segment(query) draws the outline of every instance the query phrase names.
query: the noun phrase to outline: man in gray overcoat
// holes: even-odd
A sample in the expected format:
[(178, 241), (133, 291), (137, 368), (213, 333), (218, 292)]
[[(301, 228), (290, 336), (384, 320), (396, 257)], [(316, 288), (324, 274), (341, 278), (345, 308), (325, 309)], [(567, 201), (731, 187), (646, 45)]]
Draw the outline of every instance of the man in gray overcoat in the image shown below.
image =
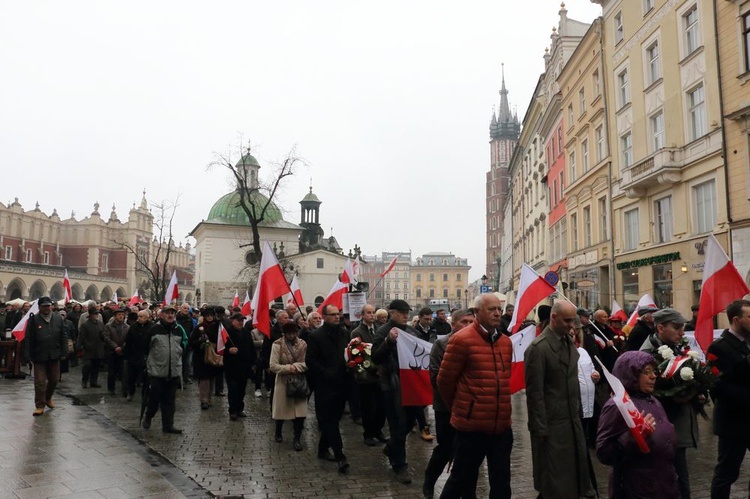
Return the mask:
[(573, 343), (571, 335), (576, 317), (576, 307), (568, 302), (557, 302), (552, 306), (550, 323), (524, 352), (526, 393), (532, 450), (534, 486), (540, 498), (571, 499), (595, 496), (590, 480), (585, 439), (581, 421), (581, 400), (577, 372), (578, 353)]

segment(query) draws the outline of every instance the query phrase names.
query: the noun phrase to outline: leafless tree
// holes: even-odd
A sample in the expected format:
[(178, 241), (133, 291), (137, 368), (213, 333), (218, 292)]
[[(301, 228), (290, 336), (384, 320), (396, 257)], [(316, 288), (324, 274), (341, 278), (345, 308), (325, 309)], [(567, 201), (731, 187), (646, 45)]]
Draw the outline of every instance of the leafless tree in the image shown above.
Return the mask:
[[(268, 175), (265, 180), (258, 179), (256, 161), (252, 155), (253, 150), (250, 141), (244, 142), (240, 136), (239, 145), (234, 151), (227, 154), (214, 153), (214, 160), (209, 164), (208, 169), (221, 168), (230, 171), (233, 187), (238, 196), (238, 204), (249, 220), (251, 231), (251, 244), (256, 263), (260, 261), (262, 254), (260, 231), (261, 224), (266, 221), (269, 211), (275, 208), (274, 200), (280, 190), (285, 179), (294, 175), (297, 167), (306, 164), (303, 158), (297, 155), (296, 146), (291, 148), (285, 158), (278, 162), (272, 163), (273, 169), (272, 174)], [(255, 193), (264, 194), (256, 197)]]
[(136, 264), (136, 273), (141, 283), (140, 287), (148, 291), (150, 300), (155, 302), (163, 299), (171, 277), (171, 272), (169, 264), (171, 254), (175, 249), (172, 227), (180, 196), (173, 201), (164, 201), (152, 205), (151, 212), (153, 219), (153, 228), (154, 232), (153, 239), (148, 241), (138, 240), (133, 242), (127, 241), (115, 241), (135, 257)]

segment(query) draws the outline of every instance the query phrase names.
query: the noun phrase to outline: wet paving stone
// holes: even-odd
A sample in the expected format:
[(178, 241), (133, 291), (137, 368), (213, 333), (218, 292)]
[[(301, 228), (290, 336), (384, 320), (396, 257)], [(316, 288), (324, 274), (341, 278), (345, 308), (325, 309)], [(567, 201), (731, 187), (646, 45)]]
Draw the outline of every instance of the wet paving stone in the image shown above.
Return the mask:
[[(283, 443), (273, 442), (274, 427), (267, 398), (256, 398), (250, 390), (245, 404), (248, 418), (235, 422), (229, 421), (225, 398), (214, 398), (212, 408), (200, 411), (196, 384), (178, 392), (175, 425), (185, 431), (183, 435), (162, 435), (158, 413), (149, 431), (139, 427), (140, 395), (132, 402), (106, 394), (106, 389), (82, 389), (72, 375), (60, 384), (56, 410), (32, 419), (33, 387), (30, 380), (0, 380), (0, 497), (97, 497), (114, 498), (137, 497), (180, 498), (185, 497), (304, 498), (308, 497), (349, 498), (381, 497), (420, 498), (423, 472), (434, 445), (421, 440), (415, 431), (407, 438), (407, 456), (414, 483), (408, 486), (397, 483), (381, 447), (366, 447), (362, 440), (362, 429), (345, 416), (341, 424), (345, 450), (352, 467), (347, 475), (337, 473), (335, 464), (316, 459), (318, 433), (311, 404), (302, 439), (305, 450), (298, 452), (292, 450), (292, 424), (285, 424)], [(514, 498), (536, 498), (531, 473), (531, 459), (524, 393), (518, 393), (512, 398), (514, 438), (512, 461), (512, 485)], [(694, 499), (709, 498), (712, 472), (716, 456), (716, 440), (710, 433), (710, 423), (701, 420), (701, 450), (688, 452)], [(750, 477), (750, 466), (745, 466), (733, 492), (735, 498), (745, 498)], [(605, 498), (609, 470), (594, 460), (599, 489)], [(478, 497), (488, 496), (488, 481), (483, 467), (479, 482)], [(438, 494), (448, 476), (444, 473), (435, 488)]]

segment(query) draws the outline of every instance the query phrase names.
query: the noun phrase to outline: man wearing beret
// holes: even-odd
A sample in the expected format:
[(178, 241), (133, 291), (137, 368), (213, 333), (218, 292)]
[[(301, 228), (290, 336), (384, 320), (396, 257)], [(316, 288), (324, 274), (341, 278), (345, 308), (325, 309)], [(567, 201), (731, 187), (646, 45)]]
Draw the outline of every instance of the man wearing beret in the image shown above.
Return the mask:
[(390, 319), (376, 331), (372, 349), (372, 359), (379, 367), (380, 384), (384, 395), (386, 410), (386, 415), (389, 427), (391, 440), (383, 450), (388, 457), (392, 468), (398, 481), (404, 484), (410, 484), (412, 480), (409, 474), (406, 458), (406, 438), (408, 431), (407, 413), (401, 403), (401, 390), (399, 374), (399, 366), (397, 350), (397, 341), (400, 330), (418, 337), (417, 331), (407, 325), (411, 308), (405, 300), (396, 299), (391, 302), (388, 308)]
[[(682, 396), (657, 397), (664, 408), (670, 422), (674, 425), (678, 440), (675, 451), (675, 467), (677, 472), (681, 498), (690, 499), (690, 486), (686, 452), (687, 448), (697, 448), (698, 433), (696, 405), (700, 406), (705, 400), (705, 394), (696, 394), (686, 398)], [(664, 345), (668, 346), (676, 356), (685, 354), (679, 349), (684, 335), (684, 327), (688, 321), (676, 310), (672, 308), (664, 308), (653, 313), (653, 321), (655, 325), (655, 332), (647, 337), (640, 349), (656, 356), (659, 348)], [(672, 383), (668, 380), (658, 377), (656, 383), (656, 390), (663, 388), (662, 382)], [(657, 361), (662, 358), (658, 356)]]
[(26, 328), (24, 347), (27, 353), (24, 357), (30, 359), (33, 363), (35, 398), (35, 409), (32, 415), (37, 416), (43, 415), (45, 405), (51, 409), (55, 407), (52, 397), (60, 377), (60, 360), (67, 358), (67, 338), (64, 332), (63, 318), (58, 314), (52, 312), (52, 300), (45, 295), (38, 300), (39, 313), (35, 315), (30, 315)]

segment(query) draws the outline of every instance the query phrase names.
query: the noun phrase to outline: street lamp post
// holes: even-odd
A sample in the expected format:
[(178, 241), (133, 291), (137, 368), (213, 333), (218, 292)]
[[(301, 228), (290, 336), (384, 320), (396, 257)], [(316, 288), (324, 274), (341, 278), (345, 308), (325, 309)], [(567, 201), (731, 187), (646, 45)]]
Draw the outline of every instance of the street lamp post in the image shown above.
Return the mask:
[(468, 289), (464, 289), (464, 308), (468, 308)]

